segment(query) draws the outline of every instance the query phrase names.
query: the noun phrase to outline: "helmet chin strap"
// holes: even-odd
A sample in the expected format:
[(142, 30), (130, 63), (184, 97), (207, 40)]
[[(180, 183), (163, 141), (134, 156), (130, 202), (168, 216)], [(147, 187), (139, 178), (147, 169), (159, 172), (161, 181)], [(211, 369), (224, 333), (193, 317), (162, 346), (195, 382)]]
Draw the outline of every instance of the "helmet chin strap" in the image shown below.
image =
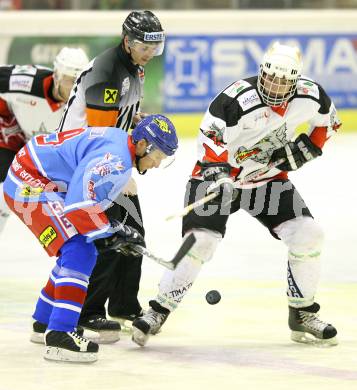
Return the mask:
[(140, 171), (139, 167), (139, 163), (141, 159), (142, 158), (146, 156), (148, 154), (146, 153), (142, 156), (140, 156), (136, 155), (135, 158), (135, 163), (137, 170), (140, 175), (142, 175), (146, 174), (147, 170), (141, 171)]
[(58, 97), (60, 98), (62, 102), (66, 102), (66, 98), (64, 97), (63, 96), (60, 91), (60, 87), (58, 87), (57, 92)]
[(57, 80), (55, 81), (54, 82), (54, 86), (55, 94), (53, 94), (57, 101), (59, 98), (61, 102), (66, 102), (66, 100), (61, 93), (60, 88), (60, 82), (61, 81)]
[(123, 40), (123, 46), (125, 51), (128, 55), (130, 60), (133, 64), (135, 64), (134, 61), (133, 56), (132, 58), (132, 53), (129, 43), (128, 45), (128, 49), (129, 53), (128, 51), (127, 53), (124, 42)]
[(136, 155), (135, 157), (135, 161), (138, 173), (141, 175), (144, 175), (147, 171), (148, 170), (140, 171), (139, 168), (139, 162), (141, 159), (142, 158), (146, 156), (150, 153), (152, 146), (152, 144), (148, 144), (148, 146), (146, 148), (145, 153), (141, 156)]

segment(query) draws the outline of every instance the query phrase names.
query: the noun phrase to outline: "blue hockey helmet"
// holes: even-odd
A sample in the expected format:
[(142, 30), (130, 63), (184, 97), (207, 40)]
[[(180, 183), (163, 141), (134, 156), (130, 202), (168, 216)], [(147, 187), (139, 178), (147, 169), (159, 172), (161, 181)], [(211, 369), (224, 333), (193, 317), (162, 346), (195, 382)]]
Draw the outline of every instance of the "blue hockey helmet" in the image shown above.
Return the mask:
[(157, 114), (153, 115), (150, 115), (141, 120), (132, 131), (132, 137), (135, 144), (140, 140), (144, 139), (149, 143), (148, 152), (152, 149), (158, 149), (168, 156), (173, 156), (178, 147), (178, 140), (175, 127), (169, 119), (162, 115)]

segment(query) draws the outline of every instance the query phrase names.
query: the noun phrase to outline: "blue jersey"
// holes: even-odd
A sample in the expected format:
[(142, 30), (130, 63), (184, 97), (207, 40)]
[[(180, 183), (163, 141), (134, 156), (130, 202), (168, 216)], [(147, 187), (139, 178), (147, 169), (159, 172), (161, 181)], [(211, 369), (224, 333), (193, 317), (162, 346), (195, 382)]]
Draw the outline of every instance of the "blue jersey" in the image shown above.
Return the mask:
[(109, 235), (108, 231), (110, 224), (104, 212), (115, 200), (131, 176), (131, 172), (135, 155), (135, 148), (126, 132), (114, 127), (89, 127), (33, 137), (17, 154), (10, 168), (7, 179), (4, 185), (4, 190), (12, 199), (22, 202), (57, 202), (61, 197), (63, 208), (63, 214), (73, 225), (79, 233), (86, 235), (92, 240)]

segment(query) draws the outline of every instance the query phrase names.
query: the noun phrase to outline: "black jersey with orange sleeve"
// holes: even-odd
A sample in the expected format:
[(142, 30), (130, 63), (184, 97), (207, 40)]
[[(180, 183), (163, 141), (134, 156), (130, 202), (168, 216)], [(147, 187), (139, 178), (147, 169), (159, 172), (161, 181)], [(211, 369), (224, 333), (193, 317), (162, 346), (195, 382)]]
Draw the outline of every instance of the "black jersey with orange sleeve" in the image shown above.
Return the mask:
[(116, 127), (127, 130), (131, 127), (134, 115), (139, 111), (141, 99), (143, 95), (144, 73), (144, 69), (132, 63), (129, 56), (125, 51), (122, 45), (111, 48), (94, 58), (78, 78), (73, 88), (59, 127), (59, 131), (87, 126), (109, 126)]

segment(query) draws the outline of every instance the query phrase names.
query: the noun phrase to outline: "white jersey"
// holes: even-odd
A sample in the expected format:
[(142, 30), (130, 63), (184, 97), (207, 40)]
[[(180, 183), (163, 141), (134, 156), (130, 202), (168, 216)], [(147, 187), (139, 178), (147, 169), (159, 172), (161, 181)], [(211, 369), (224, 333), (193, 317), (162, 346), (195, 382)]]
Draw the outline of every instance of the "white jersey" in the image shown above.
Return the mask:
[[(296, 94), (285, 104), (280, 107), (269, 107), (262, 102), (257, 89), (257, 77), (254, 77), (236, 81), (220, 93), (211, 103), (201, 123), (198, 141), (198, 161), (215, 161), (228, 162), (233, 168), (233, 176), (239, 175), (240, 179), (253, 172), (265, 166), (269, 163), (273, 151), (283, 146), (294, 138), (296, 127), (308, 121), (309, 127), (307, 132), (314, 143), (321, 147), (327, 138), (331, 136), (340, 125), (334, 105), (321, 87), (313, 81), (304, 77), (299, 78)], [(287, 178), (287, 173), (274, 168), (259, 178), (259, 184), (264, 184), (267, 179), (278, 178)], [(193, 177), (200, 178), (198, 163), (192, 172)]]
[(27, 140), (34, 135), (41, 133), (49, 133), (54, 132), (57, 128), (64, 110), (64, 104), (55, 100), (52, 95), (53, 77), (53, 71), (44, 67), (29, 65), (20, 66), (19, 65), (0, 66), (0, 117), (10, 119), (9, 116), (15, 118), (18, 126), (18, 132), (23, 132)]

